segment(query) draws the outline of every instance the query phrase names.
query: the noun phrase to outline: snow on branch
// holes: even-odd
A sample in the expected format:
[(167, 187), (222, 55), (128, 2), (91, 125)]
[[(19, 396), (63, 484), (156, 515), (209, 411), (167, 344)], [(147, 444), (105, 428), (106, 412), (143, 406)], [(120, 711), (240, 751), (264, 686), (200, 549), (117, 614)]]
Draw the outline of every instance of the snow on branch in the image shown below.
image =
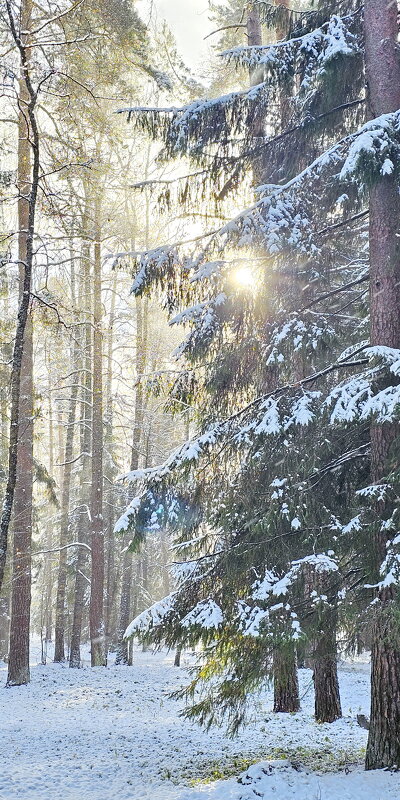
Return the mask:
[(205, 630), (218, 629), (223, 622), (224, 618), (221, 608), (211, 598), (198, 603), (181, 621), (181, 625), (186, 628), (190, 628), (192, 626), (199, 626)]
[(139, 497), (135, 497), (129, 504), (122, 515), (118, 519), (114, 527), (114, 533), (116, 534), (124, 532), (131, 528), (137, 515), (138, 511), (140, 507), (141, 500)]
[(330, 423), (348, 423), (357, 420), (366, 420), (374, 417), (378, 423), (391, 422), (398, 418), (400, 407), (400, 386), (396, 381), (380, 389), (378, 378), (384, 377), (390, 377), (390, 373), (397, 377), (400, 373), (400, 350), (382, 346), (364, 348), (365, 354), (373, 364), (361, 373), (340, 383), (332, 389), (325, 402), (328, 408), (332, 407)]
[(257, 119), (261, 122), (265, 118), (268, 102), (268, 85), (264, 82), (245, 90), (235, 91), (216, 98), (200, 99), (181, 107), (160, 108), (152, 107), (129, 107), (121, 109), (117, 112), (128, 114), (128, 121), (132, 121), (137, 129), (141, 129), (154, 139), (161, 139), (165, 147), (165, 158), (172, 158), (179, 154), (194, 157), (201, 154), (208, 144), (216, 143), (220, 144), (255, 128)]
[(249, 46), (235, 47), (225, 51), (220, 56), (238, 65), (252, 69), (262, 67), (270, 75), (277, 72), (281, 75), (288, 75), (299, 74), (303, 76), (300, 85), (300, 91), (309, 90), (310, 82), (323, 72), (332, 60), (341, 56), (352, 56), (359, 52), (360, 44), (356, 35), (351, 32), (349, 25), (353, 21), (352, 17), (341, 18), (334, 14), (330, 20), (318, 28), (301, 36), (262, 46)]
[(288, 572), (279, 578), (274, 573), (267, 571), (263, 580), (256, 582), (253, 586), (252, 598), (256, 600), (269, 600), (272, 596), (277, 597), (288, 595), (288, 591), (305, 567), (312, 567), (317, 574), (332, 572), (337, 572), (339, 568), (337, 562), (334, 560), (332, 551), (328, 554), (323, 553), (308, 555), (301, 559), (295, 560), (291, 562), (291, 566)]
[[(217, 230), (206, 233), (196, 240), (193, 252), (189, 255), (187, 243), (158, 248), (141, 255), (138, 264), (138, 270), (132, 289), (134, 293), (139, 294), (153, 285), (167, 290), (166, 306), (174, 311), (177, 305), (177, 297), (186, 279), (190, 279), (193, 270), (195, 282), (208, 275), (207, 268), (219, 270), (221, 258), (227, 247), (248, 248), (260, 245), (272, 257), (293, 252), (316, 258), (324, 241), (319, 233), (319, 207), (313, 200), (321, 187), (328, 187), (332, 195), (332, 214), (339, 218), (338, 201), (356, 180), (362, 189), (372, 180), (387, 172), (389, 159), (393, 164), (400, 162), (400, 110), (367, 122), (357, 131), (338, 141), (290, 181), (282, 185), (263, 185), (258, 188), (259, 200)], [(345, 209), (340, 212), (341, 222), (346, 223)], [(361, 190), (358, 203), (362, 203), (363, 192)], [(199, 244), (202, 240), (205, 246), (199, 251)]]
[(139, 614), (129, 625), (124, 634), (124, 639), (128, 639), (139, 633), (147, 633), (162, 623), (165, 617), (173, 610), (176, 592), (170, 595), (155, 603), (148, 609)]

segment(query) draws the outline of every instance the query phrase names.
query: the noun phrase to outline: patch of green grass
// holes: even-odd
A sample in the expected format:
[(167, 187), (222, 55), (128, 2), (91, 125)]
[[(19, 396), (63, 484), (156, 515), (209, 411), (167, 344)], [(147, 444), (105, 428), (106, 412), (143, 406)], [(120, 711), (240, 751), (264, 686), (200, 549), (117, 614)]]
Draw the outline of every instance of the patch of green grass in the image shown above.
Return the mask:
[(211, 783), (218, 780), (223, 780), (238, 775), (246, 770), (252, 765), (265, 758), (264, 754), (260, 753), (258, 757), (254, 756), (250, 758), (240, 757), (227, 757), (225, 762), (219, 761), (215, 761), (203, 764), (201, 770), (197, 769), (196, 771), (198, 774), (190, 780), (190, 786), (194, 786), (201, 783)]
[(270, 749), (266, 752), (260, 752), (249, 757), (238, 757), (227, 756), (218, 760), (209, 761), (205, 759), (203, 763), (191, 769), (191, 778), (186, 774), (179, 778), (188, 780), (190, 787), (201, 783), (205, 784), (237, 776), (259, 761), (286, 760), (301, 768), (321, 773), (332, 772), (338, 772), (359, 766), (363, 763), (365, 755), (365, 748), (334, 751), (327, 744), (326, 748), (310, 748), (302, 747), (276, 748)]

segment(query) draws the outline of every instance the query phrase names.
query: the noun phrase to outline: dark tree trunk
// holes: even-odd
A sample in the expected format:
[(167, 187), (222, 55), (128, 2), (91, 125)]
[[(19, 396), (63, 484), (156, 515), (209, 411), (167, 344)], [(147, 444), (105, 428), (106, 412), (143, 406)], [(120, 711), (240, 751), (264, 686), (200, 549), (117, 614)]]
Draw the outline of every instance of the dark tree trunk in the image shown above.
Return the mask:
[(289, 713), (298, 711), (300, 707), (299, 691), (297, 669), (296, 651), (293, 645), (289, 643), (274, 651), (273, 658), (274, 698), (274, 713), (284, 712)]
[[(0, 524), (0, 592), (2, 587), (5, 571), (8, 541), (8, 535), (18, 479), (18, 446), (23, 422), (27, 425), (26, 440), (28, 448), (32, 418), (20, 421), (20, 413), (26, 405), (21, 398), (22, 381), (28, 382), (29, 363), (32, 359), (29, 341), (32, 337), (29, 327), (29, 309), (30, 305), (33, 261), (33, 245), (37, 196), (39, 179), (39, 134), (35, 113), (37, 97), (30, 80), (28, 52), (26, 48), (26, 32), (20, 38), (16, 25), (10, 0), (6, 0), (6, 12), (12, 36), (19, 52), (21, 72), (19, 84), (19, 93), (22, 103), (18, 118), (18, 211), (19, 233), (18, 239), (20, 282), (20, 294), (17, 326), (13, 352), (11, 378), (11, 397), (8, 474)], [(19, 544), (26, 547), (26, 564), (16, 563), (15, 579), (20, 581), (30, 566), (31, 526), (28, 521), (24, 539), (19, 540)], [(19, 12), (21, 31), (27, 32), (30, 26), (32, 7), (31, 0), (25, 0)], [(30, 586), (23, 588), (21, 583), (22, 594), (30, 605)], [(19, 600), (15, 596), (15, 610), (21, 611)], [(31, 167), (31, 151), (34, 159)], [(24, 618), (29, 620), (30, 611)], [(13, 631), (13, 646), (15, 640)], [(29, 582), (25, 576), (25, 583)], [(24, 360), (24, 348), (26, 353)]]
[(313, 676), (315, 692), (315, 718), (317, 722), (330, 723), (342, 717), (337, 667), (336, 620), (336, 614), (330, 609), (323, 612), (319, 631), (314, 651), (314, 669)]
[[(387, 175), (378, 179), (370, 190), (370, 294), (371, 316), (371, 344), (400, 348), (400, 201), (397, 176)], [(375, 615), (372, 650), (371, 715), (365, 768), (372, 769), (400, 764), (400, 648), (398, 624), (394, 607), (394, 593), (390, 587), (379, 592)], [(365, 0), (364, 13), (366, 51), (366, 67), (371, 117), (393, 112), (400, 108), (400, 63), (398, 45), (397, 3), (383, 3), (379, 0)], [(373, 483), (385, 478), (388, 467), (388, 458), (392, 444), (398, 433), (398, 425), (371, 425), (371, 470)], [(375, 575), (379, 581), (379, 569), (385, 553), (386, 534), (379, 532), (375, 540)], [(391, 509), (378, 509), (384, 516)]]
[[(33, 334), (32, 317), (28, 314), (33, 260), (33, 240), (39, 165), (39, 139), (34, 110), (35, 102), (29, 74), (25, 41), (19, 44), (22, 72), (19, 84), (19, 94), (21, 101), (18, 123), (18, 224), (19, 290), (20, 300), (19, 321), (14, 353), (14, 361), (18, 344), (18, 336), (22, 334), (18, 385), (12, 378), (12, 399), (10, 441), (10, 461), (9, 476), (4, 510), (10, 498), (14, 513), (13, 562), (11, 592), (11, 618), (7, 686), (26, 684), (30, 681), (29, 651), (31, 593), (32, 496), (33, 484)], [(21, 30), (28, 31), (30, 27), (32, 10), (31, 0), (25, 0), (21, 10)], [(16, 422), (17, 439), (13, 442), (15, 435), (13, 428), (14, 403), (18, 395), (19, 406)], [(13, 467), (15, 470), (14, 492), (8, 493)], [(14, 24), (11, 9), (7, 3), (11, 29)], [(12, 464), (12, 451), (16, 444), (16, 465)], [(31, 164), (31, 148), (33, 152), (33, 164)], [(22, 326), (24, 312), (26, 322)]]
[(177, 647), (174, 660), (174, 666), (179, 667), (181, 666), (181, 661), (182, 649), (181, 647)]
[(102, 304), (101, 281), (101, 255), (100, 200), (96, 195), (95, 200), (94, 286), (94, 310), (93, 317), (94, 321), (93, 342), (93, 395), (92, 418), (92, 478), (91, 501), (91, 523), (92, 527), (91, 542), (91, 560), (92, 564), (91, 575), (90, 618), (91, 662), (92, 666), (105, 666), (107, 659), (105, 648), (104, 601), (105, 562), (104, 549), (103, 488), (103, 381), (102, 358)]
[(32, 515), (33, 463), (33, 387), (32, 364), (33, 352), (32, 321), (30, 317), (25, 330), (25, 336), (21, 376), (20, 412), (19, 411), (20, 429), (18, 444), (18, 460), (13, 513), (13, 564), (11, 589), (11, 619), (7, 685), (14, 686), (28, 683), (30, 679), (29, 658), (30, 617), (31, 597), (31, 561)]

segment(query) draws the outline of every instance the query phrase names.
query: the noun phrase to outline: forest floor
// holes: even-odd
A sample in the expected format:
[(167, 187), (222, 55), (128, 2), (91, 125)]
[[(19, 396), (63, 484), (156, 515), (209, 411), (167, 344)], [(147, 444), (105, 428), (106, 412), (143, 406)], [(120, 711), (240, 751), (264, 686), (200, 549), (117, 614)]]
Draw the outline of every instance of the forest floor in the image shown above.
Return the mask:
[(178, 715), (183, 703), (167, 696), (189, 678), (187, 669), (173, 667), (172, 655), (135, 652), (135, 666), (72, 670), (63, 665), (33, 666), (30, 686), (5, 689), (6, 665), (0, 667), (0, 800), (115, 800), (306, 800), (400, 800), (400, 773), (387, 771), (363, 772), (362, 763), (367, 734), (356, 722), (356, 713), (369, 713), (369, 669), (366, 663), (344, 664), (339, 670), (344, 718), (331, 725), (315, 724), (312, 714), (313, 699), (311, 671), (300, 670), (302, 710), (296, 715), (271, 714), (271, 694), (263, 694), (254, 709), (253, 719), (236, 739), (228, 739), (220, 728), (207, 732)]

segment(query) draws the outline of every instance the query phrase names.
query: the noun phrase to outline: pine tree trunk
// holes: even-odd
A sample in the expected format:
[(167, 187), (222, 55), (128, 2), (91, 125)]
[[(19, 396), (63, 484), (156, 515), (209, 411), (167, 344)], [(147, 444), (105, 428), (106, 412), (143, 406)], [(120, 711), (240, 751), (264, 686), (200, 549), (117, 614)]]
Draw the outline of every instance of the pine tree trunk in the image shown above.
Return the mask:
[(26, 328), (21, 372), (20, 419), (18, 446), (17, 475), (15, 490), (13, 512), (13, 555), (10, 638), (7, 686), (27, 684), (30, 680), (29, 657), (31, 590), (31, 562), (32, 516), (33, 462), (33, 386), (32, 363), (33, 356), (32, 319), (29, 318)]
[(9, 617), (10, 611), (9, 596), (0, 598), (0, 660), (4, 660), (8, 656), (9, 636)]
[[(80, 307), (83, 312), (83, 319), (85, 323), (81, 329), (82, 342), (81, 347), (82, 385), (83, 384), (80, 409), (80, 447), (83, 454), (81, 465), (79, 509), (78, 538), (80, 542), (89, 544), (89, 535), (91, 468), (90, 454), (91, 448), (92, 363), (91, 292), (90, 257), (90, 248), (87, 237), (87, 219), (88, 215), (87, 208), (82, 220), (82, 251), (81, 264)], [(74, 605), (72, 615), (71, 638), (69, 664), (70, 668), (79, 668), (81, 664), (81, 655), (80, 650), (86, 591), (90, 581), (86, 577), (86, 570), (88, 563), (87, 550), (83, 548), (78, 548), (75, 565)]]
[(104, 611), (104, 593), (105, 571), (104, 542), (103, 497), (103, 399), (102, 340), (101, 248), (100, 207), (100, 199), (96, 195), (95, 200), (94, 284), (94, 310), (93, 317), (94, 321), (93, 340), (93, 395), (92, 418), (92, 479), (91, 502), (91, 523), (92, 527), (91, 542), (91, 557), (92, 561), (91, 578), (90, 616), (91, 666), (106, 666)]
[[(397, 176), (387, 175), (378, 179), (370, 190), (370, 294), (371, 316), (371, 344), (400, 348), (400, 201)], [(371, 716), (365, 768), (372, 769), (400, 764), (400, 642), (392, 589), (388, 588), (379, 593), (374, 626), (372, 652)], [(371, 117), (400, 109), (400, 65), (398, 43), (397, 3), (383, 3), (379, 0), (365, 0), (364, 13), (366, 51), (366, 67)], [(387, 463), (391, 446), (398, 432), (395, 425), (371, 425), (371, 470), (373, 482), (380, 482), (385, 476), (388, 468)], [(386, 535), (380, 532), (374, 544), (376, 577), (379, 581), (379, 569), (385, 553)]]
[(317, 722), (330, 723), (342, 717), (337, 667), (336, 619), (336, 613), (330, 609), (323, 612), (314, 651), (314, 667), (313, 676), (315, 692), (315, 718)]
[(65, 661), (65, 603), (67, 580), (67, 569), (68, 551), (66, 547), (69, 539), (69, 510), (73, 448), (78, 387), (78, 375), (74, 373), (78, 365), (78, 341), (76, 338), (72, 361), (74, 368), (73, 382), (68, 413), (64, 457), (60, 525), (60, 549), (58, 573), (56, 607), (55, 634), (55, 643), (54, 662), (61, 662)]
[[(43, 616), (45, 647), (47, 653), (47, 643), (52, 641), (53, 615), (53, 564), (52, 553), (47, 553), (44, 557), (43, 579), (44, 583), (44, 612)], [(50, 374), (51, 364), (48, 364), (48, 388), (49, 392), (48, 397), (49, 431), (49, 473), (53, 478), (54, 474), (54, 439), (53, 412), (51, 396), (51, 383)], [(45, 550), (52, 550), (54, 546), (53, 537), (53, 526), (50, 521), (47, 525), (45, 540)]]
[(297, 669), (296, 651), (292, 644), (287, 644), (274, 650), (273, 659), (274, 699), (274, 713), (284, 712), (289, 713), (298, 711), (300, 707), (299, 692)]
[[(85, 597), (87, 586), (87, 582), (84, 571), (87, 564), (87, 552), (85, 548), (78, 548), (78, 551), (75, 568), (74, 602), (71, 631), (71, 638), (69, 658), (69, 668), (79, 668), (81, 665), (81, 657), (80, 648), (83, 618), (85, 603)], [(84, 541), (85, 537), (81, 533), (80, 541)]]
[(106, 582), (105, 605), (105, 632), (107, 649), (116, 642), (116, 614), (115, 603), (117, 591), (118, 578), (115, 560), (115, 553), (116, 545), (114, 532), (115, 512), (117, 507), (118, 497), (115, 487), (116, 470), (114, 464), (113, 411), (113, 395), (112, 391), (113, 375), (113, 352), (115, 313), (118, 270), (114, 270), (111, 285), (111, 303), (108, 326), (107, 345), (106, 413), (105, 418), (105, 449), (107, 456), (107, 462), (105, 466), (105, 473), (107, 480), (108, 490), (105, 498), (106, 516)]
[[(27, 684), (30, 680), (29, 651), (31, 595), (32, 494), (33, 490), (33, 330), (32, 317), (28, 314), (24, 328), (19, 390), (19, 411), (15, 492), (13, 498), (13, 563), (11, 589), (11, 619), (7, 686)], [(33, 227), (32, 214), (33, 192), (31, 154), (32, 118), (28, 123), (24, 103), (29, 103), (30, 97), (25, 70), (18, 84), (21, 103), (18, 120), (18, 174), (17, 178), (19, 195), (18, 204), (18, 244), (20, 308), (27, 291), (26, 278), (27, 269), (32, 269), (33, 257)], [(31, 23), (32, 5), (30, 0), (25, 0), (21, 12), (21, 30), (28, 31)], [(35, 151), (34, 166), (38, 167), (37, 161), (38, 155)], [(12, 433), (10, 433), (10, 446), (12, 441)]]
[(249, 6), (247, 14), (247, 38), (249, 46), (262, 46), (262, 29), (260, 20), (259, 9), (255, 6)]
[[(17, 174), (18, 194), (19, 301), (18, 320), (13, 351), (11, 377), (11, 396), (8, 473), (0, 525), (0, 592), (2, 587), (5, 571), (10, 521), (17, 491), (19, 512), (23, 513), (22, 502), (25, 489), (25, 531), (17, 530), (17, 545), (24, 548), (24, 553), (14, 546), (13, 577), (12, 587), (14, 599), (12, 605), (21, 622), (20, 641), (18, 635), (18, 623), (12, 633), (12, 647), (26, 644), (26, 627), (30, 617), (30, 572), (31, 518), (32, 504), (29, 500), (32, 489), (32, 467), (33, 463), (32, 446), (33, 438), (32, 401), (32, 323), (29, 317), (31, 293), (36, 206), (39, 178), (39, 134), (35, 113), (37, 97), (30, 80), (28, 51), (26, 46), (31, 19), (32, 0), (24, 0), (19, 11), (20, 36), (10, 0), (6, 0), (6, 13), (12, 36), (19, 52), (21, 75), (19, 82), (20, 108), (18, 118), (18, 163)], [(11, 683), (24, 676), (29, 678), (29, 667), (19, 671), (13, 655)], [(20, 441), (21, 469), (18, 468), (18, 449)], [(22, 470), (25, 466), (29, 470), (22, 479)], [(18, 596), (17, 585), (22, 590)], [(21, 471), (21, 481), (17, 478)], [(31, 164), (31, 151), (34, 159)], [(18, 523), (18, 529), (23, 526)]]
[[(146, 361), (147, 335), (147, 305), (142, 311), (142, 302), (141, 298), (136, 298), (136, 368), (138, 375), (135, 398), (135, 414), (132, 439), (131, 461), (130, 468), (133, 472), (139, 465), (140, 446), (143, 436), (143, 422), (144, 400), (142, 376)], [(118, 629), (118, 638), (116, 664), (129, 664), (128, 642), (123, 637), (130, 621), (130, 615), (132, 580), (133, 565), (132, 560), (132, 553), (126, 551), (124, 556)], [(124, 542), (124, 546), (128, 545), (128, 540)]]
[[(132, 558), (132, 553), (127, 550), (124, 554), (120, 606), (118, 629), (118, 640), (115, 665), (128, 665), (129, 658), (128, 655), (128, 641), (123, 637), (130, 621), (131, 590), (132, 582), (132, 569), (133, 565)], [(129, 542), (129, 538), (124, 543), (126, 547)]]

